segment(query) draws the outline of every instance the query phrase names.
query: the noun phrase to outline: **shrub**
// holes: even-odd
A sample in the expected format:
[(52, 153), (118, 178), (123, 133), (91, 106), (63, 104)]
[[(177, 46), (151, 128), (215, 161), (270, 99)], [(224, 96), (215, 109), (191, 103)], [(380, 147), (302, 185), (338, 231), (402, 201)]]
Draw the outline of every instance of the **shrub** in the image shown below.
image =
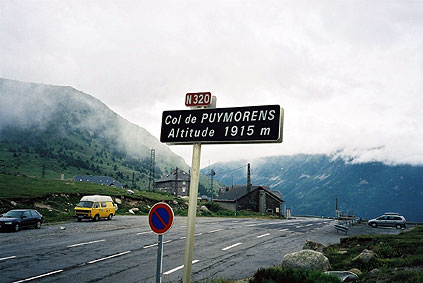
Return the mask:
[(324, 272), (309, 270), (295, 269), (285, 268), (283, 269), (279, 267), (271, 267), (273, 268), (260, 269), (255, 273), (252, 279), (250, 279), (250, 283), (270, 283), (274, 282), (283, 283), (294, 283), (299, 282), (311, 283), (313, 282), (322, 283), (341, 282), (337, 277), (323, 273)]

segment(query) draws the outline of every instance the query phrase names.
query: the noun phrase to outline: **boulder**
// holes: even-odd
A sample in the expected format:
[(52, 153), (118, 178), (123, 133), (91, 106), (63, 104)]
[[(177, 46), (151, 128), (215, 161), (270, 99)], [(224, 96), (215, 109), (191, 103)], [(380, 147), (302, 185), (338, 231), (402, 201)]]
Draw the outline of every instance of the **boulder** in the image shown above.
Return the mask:
[(121, 203), (122, 205), (122, 202), (119, 198), (115, 198), (115, 202), (120, 205)]
[(135, 212), (131, 209), (130, 209), (127, 211), (131, 214), (135, 214)]
[(315, 251), (311, 250), (302, 250), (297, 252), (296, 252), (285, 255), (282, 261), (281, 266), (291, 268), (308, 269), (313, 270), (326, 271), (331, 268), (328, 258), (327, 258), (320, 252)]
[(10, 201), (10, 202), (12, 206), (16, 206), (18, 204), (14, 201)]
[(127, 190), (127, 194), (132, 195), (134, 194), (134, 191), (129, 189)]
[(137, 207), (131, 209), (131, 210), (136, 213), (137, 212), (139, 212), (139, 208), (135, 208)]
[(203, 206), (200, 207), (200, 211), (204, 211), (209, 212), (210, 211), (207, 207), (203, 205)]
[(324, 248), (326, 248), (326, 246), (320, 243), (307, 240), (303, 247), (303, 250), (312, 250), (320, 252), (323, 252)]
[(367, 264), (367, 263), (376, 258), (376, 254), (375, 252), (370, 250), (364, 249), (359, 255), (352, 259), (352, 261), (359, 261), (359, 262)]

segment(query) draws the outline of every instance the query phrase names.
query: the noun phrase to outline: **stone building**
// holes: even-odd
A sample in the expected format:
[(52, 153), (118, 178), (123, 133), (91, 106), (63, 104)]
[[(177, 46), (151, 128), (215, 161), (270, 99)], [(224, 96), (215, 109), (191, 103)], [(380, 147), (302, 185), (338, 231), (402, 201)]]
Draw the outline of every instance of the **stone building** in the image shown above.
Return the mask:
[(262, 186), (234, 186), (233, 188), (229, 187), (224, 187), (219, 190), (219, 196), (214, 201), (222, 208), (233, 211), (244, 210), (249, 210), (261, 213), (276, 214), (281, 214), (281, 206), (283, 202), (280, 192), (270, 190), (266, 187)]
[(175, 196), (188, 196), (189, 194), (190, 179), (190, 175), (181, 169), (177, 168), (171, 173), (155, 181), (155, 189), (162, 191), (167, 192)]

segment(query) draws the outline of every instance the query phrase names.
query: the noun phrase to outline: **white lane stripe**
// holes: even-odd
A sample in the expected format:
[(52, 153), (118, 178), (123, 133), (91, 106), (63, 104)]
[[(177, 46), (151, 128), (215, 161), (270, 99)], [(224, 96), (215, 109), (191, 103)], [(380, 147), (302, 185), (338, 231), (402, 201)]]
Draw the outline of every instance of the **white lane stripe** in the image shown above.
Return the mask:
[(284, 229), (278, 230), (282, 232), (287, 231), (290, 229), (286, 228)]
[(96, 243), (101, 242), (107, 241), (104, 239), (100, 240), (99, 240), (88, 242), (76, 244), (71, 245), (67, 246), (68, 248), (73, 247), (85, 245)]
[[(165, 275), (171, 274), (172, 273), (183, 268), (184, 266), (185, 265), (180, 265), (182, 266), (179, 266), (175, 268), (163, 273)], [(194, 264), (200, 261), (198, 260), (194, 260), (193, 259), (192, 264)]]
[(302, 228), (304, 226), (298, 225), (300, 226), (296, 226), (296, 228)]
[(208, 233), (213, 233), (224, 230), (222, 229), (215, 229), (217, 230), (213, 230)]
[(144, 246), (143, 249), (150, 248), (156, 246), (158, 246), (158, 243), (155, 243), (155, 244)]
[(314, 225), (312, 224), (307, 224), (306, 227)]
[(88, 262), (88, 264), (92, 264), (98, 262), (112, 258), (124, 255), (125, 254), (127, 254), (131, 252), (132, 251), (127, 251), (125, 252), (124, 252), (117, 254), (106, 257), (99, 259)]
[(199, 236), (203, 234), (204, 233), (198, 233), (193, 236)]
[(239, 243), (234, 244), (230, 246), (223, 248), (222, 251), (225, 251), (232, 248), (242, 244), (242, 243), (239, 242)]
[(153, 231), (147, 231), (143, 232), (137, 233), (137, 235), (148, 234), (149, 233), (153, 233)]
[[(153, 244), (149, 245), (143, 247), (143, 249), (149, 248), (153, 247), (158, 246), (158, 243)], [(167, 240), (169, 241), (164, 241), (163, 244), (169, 243), (173, 241), (171, 240)]]
[(44, 277), (58, 273), (63, 272), (63, 270), (57, 270), (55, 271), (43, 274), (33, 277), (17, 281), (12, 282), (14, 283), (17, 283), (29, 281), (40, 278)]
[(260, 238), (270, 235), (270, 233), (265, 233), (267, 234), (263, 234), (256, 237), (259, 238)]
[(3, 261), (4, 260), (16, 258), (16, 256), (10, 256), (8, 257), (0, 258), (0, 261)]
[(248, 227), (258, 226), (260, 224), (248, 224), (250, 225), (245, 225)]
[(180, 239), (185, 239), (187, 237), (183, 236), (185, 237), (181, 237)]

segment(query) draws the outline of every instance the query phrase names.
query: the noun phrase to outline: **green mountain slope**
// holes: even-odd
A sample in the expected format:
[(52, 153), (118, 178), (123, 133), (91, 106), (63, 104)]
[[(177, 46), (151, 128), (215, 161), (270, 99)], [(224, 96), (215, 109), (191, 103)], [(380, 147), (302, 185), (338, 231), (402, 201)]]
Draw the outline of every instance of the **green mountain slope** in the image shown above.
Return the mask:
[[(306, 214), (328, 216), (334, 216), (336, 199), (338, 198), (338, 209), (363, 218), (371, 218), (376, 217), (385, 212), (392, 211), (401, 213), (410, 221), (423, 221), (423, 166), (415, 166), (403, 165), (391, 166), (376, 162), (356, 164), (334, 156), (322, 155), (303, 155), (281, 156), (258, 159), (251, 162), (251, 180), (254, 185), (264, 185), (281, 192), (288, 207), (293, 209), (294, 214)], [(216, 180), (230, 186), (233, 178), (235, 184), (246, 184), (246, 171), (245, 167), (247, 160), (227, 163), (218, 163), (211, 166), (216, 172)], [(230, 171), (241, 166), (240, 170)]]
[(144, 129), (127, 121), (112, 111), (100, 101), (89, 95), (70, 87), (54, 86), (14, 81), (0, 78), (0, 95), (1, 99), (0, 110), (0, 173), (15, 174), (59, 179), (61, 174), (65, 174), (66, 180), (76, 175), (103, 175), (112, 176), (132, 188), (133, 175), (136, 188), (147, 188), (150, 163), (150, 149), (154, 147), (156, 160), (155, 175), (156, 179), (176, 166), (188, 171), (188, 167), (182, 158), (173, 152)]

